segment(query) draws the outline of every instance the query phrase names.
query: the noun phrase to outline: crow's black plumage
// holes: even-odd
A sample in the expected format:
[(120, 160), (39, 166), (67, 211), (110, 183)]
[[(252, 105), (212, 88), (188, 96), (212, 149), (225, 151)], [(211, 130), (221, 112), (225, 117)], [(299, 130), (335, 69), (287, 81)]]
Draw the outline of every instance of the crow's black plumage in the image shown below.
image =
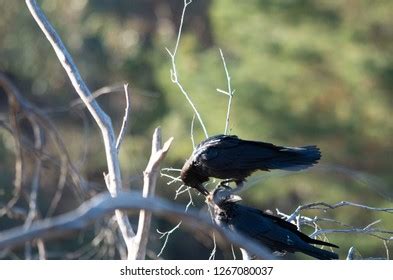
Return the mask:
[(183, 166), (181, 173), (181, 178), (185, 185), (195, 188), (203, 194), (208, 196), (209, 192), (201, 185), (210, 179), (208, 177), (230, 180), (240, 183), (244, 181), (250, 174), (257, 170), (263, 170), (268, 171), (272, 169), (279, 169), (296, 171), (310, 167), (318, 161), (321, 156), (320, 151), (316, 146), (290, 147), (277, 146), (270, 143), (259, 142), (239, 139), (237, 136), (223, 135), (218, 135), (209, 138), (201, 142), (195, 149), (190, 157)]
[(230, 187), (221, 185), (214, 190), (211, 199), (214, 203), (214, 214), (215, 222), (220, 226), (225, 228), (230, 231), (242, 234), (259, 242), (274, 252), (289, 253), (301, 252), (312, 257), (323, 260), (338, 259), (338, 255), (332, 252), (317, 248), (310, 244), (315, 244), (338, 248), (336, 245), (319, 240), (313, 239), (297, 230), (295, 225), (284, 220), (279, 217), (268, 214), (260, 210), (242, 205), (237, 203), (241, 198), (233, 193)]

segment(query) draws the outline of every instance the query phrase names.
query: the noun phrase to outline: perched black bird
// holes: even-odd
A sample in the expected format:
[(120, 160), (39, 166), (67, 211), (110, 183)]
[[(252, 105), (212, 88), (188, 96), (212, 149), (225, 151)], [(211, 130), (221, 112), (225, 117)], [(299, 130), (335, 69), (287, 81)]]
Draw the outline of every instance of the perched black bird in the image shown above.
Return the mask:
[(279, 217), (268, 214), (260, 210), (242, 205), (236, 203), (242, 198), (233, 194), (230, 187), (221, 185), (215, 189), (211, 198), (214, 203), (214, 214), (215, 222), (220, 226), (234, 232), (242, 234), (247, 237), (254, 239), (274, 252), (287, 253), (301, 252), (315, 258), (325, 260), (338, 259), (338, 255), (332, 252), (317, 248), (309, 244), (315, 244), (338, 248), (336, 245), (319, 240), (313, 239), (297, 230), (295, 225), (284, 220)]
[(195, 188), (205, 196), (210, 193), (201, 185), (211, 177), (233, 181), (240, 185), (252, 173), (258, 170), (263, 170), (268, 171), (272, 169), (279, 169), (296, 171), (310, 167), (318, 161), (321, 156), (319, 148), (315, 146), (293, 147), (286, 147), (278, 146), (268, 143), (240, 139), (236, 136), (222, 135), (218, 135), (209, 138), (201, 142), (195, 149), (190, 157), (183, 166), (181, 173), (181, 178), (185, 185)]

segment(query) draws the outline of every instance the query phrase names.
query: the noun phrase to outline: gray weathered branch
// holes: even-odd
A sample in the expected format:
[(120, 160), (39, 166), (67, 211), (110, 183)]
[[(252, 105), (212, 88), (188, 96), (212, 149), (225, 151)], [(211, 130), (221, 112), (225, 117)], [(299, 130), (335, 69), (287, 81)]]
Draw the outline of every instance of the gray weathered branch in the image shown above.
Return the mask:
[(116, 209), (129, 210), (137, 210), (142, 209), (153, 212), (157, 215), (172, 218), (179, 218), (192, 229), (207, 231), (213, 230), (221, 235), (232, 244), (243, 248), (256, 257), (263, 259), (276, 259), (269, 251), (259, 244), (241, 235), (230, 232), (212, 223), (208, 216), (200, 214), (194, 210), (190, 210), (186, 213), (181, 205), (178, 205), (156, 197), (142, 197), (139, 193), (133, 192), (124, 192), (119, 194), (115, 197), (112, 197), (108, 194), (99, 194), (90, 200), (85, 202), (75, 210), (65, 214), (55, 217), (33, 222), (28, 230), (24, 230), (23, 226), (1, 232), (0, 239), (0, 249), (15, 247), (27, 241), (39, 238), (52, 238), (57, 236), (61, 236), (69, 232), (83, 229), (95, 220), (100, 218)]
[[(154, 196), (155, 192), (157, 179), (159, 174), (159, 164), (164, 158), (169, 149), (171, 144), (173, 140), (173, 137), (166, 141), (166, 142), (162, 147), (162, 142), (161, 129), (157, 127), (153, 135), (152, 144), (152, 149), (150, 158), (144, 173), (143, 197), (150, 197)], [(130, 253), (129, 259), (145, 259), (146, 253), (146, 248), (149, 236), (150, 227), (151, 221), (151, 212), (142, 209), (139, 214), (138, 227), (136, 235), (134, 239), (133, 247)]]
[[(35, 0), (25, 0), (30, 12), (52, 46), (60, 62), (65, 70), (75, 89), (79, 96), (83, 101), (99, 127), (101, 131), (104, 143), (108, 170), (107, 185), (110, 194), (114, 197), (122, 190), (122, 184), (121, 175), (116, 144), (116, 139), (111, 120), (108, 115), (104, 112), (94, 98), (91, 98), (92, 94), (80, 74), (71, 56), (54, 28), (48, 20), (43, 12), (37, 4)], [(132, 239), (135, 235), (127, 216), (119, 210), (115, 210), (117, 221), (128, 249), (132, 247)]]

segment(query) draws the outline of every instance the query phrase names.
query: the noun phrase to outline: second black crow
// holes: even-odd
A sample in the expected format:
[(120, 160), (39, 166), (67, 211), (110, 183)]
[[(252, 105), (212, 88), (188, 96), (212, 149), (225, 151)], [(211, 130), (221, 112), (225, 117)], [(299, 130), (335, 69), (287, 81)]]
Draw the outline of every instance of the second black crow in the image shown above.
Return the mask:
[(213, 202), (214, 208), (214, 218), (216, 223), (221, 227), (225, 228), (230, 231), (238, 233), (250, 238), (260, 243), (275, 252), (285, 253), (288, 252), (292, 253), (301, 252), (315, 258), (325, 260), (338, 259), (338, 255), (332, 252), (321, 249), (310, 244), (321, 245), (338, 248), (336, 245), (312, 238), (300, 232), (295, 225), (280, 218), (257, 209), (245, 206), (237, 203), (242, 198), (233, 194), (231, 188), (222, 185), (215, 189), (212, 195), (207, 198)]

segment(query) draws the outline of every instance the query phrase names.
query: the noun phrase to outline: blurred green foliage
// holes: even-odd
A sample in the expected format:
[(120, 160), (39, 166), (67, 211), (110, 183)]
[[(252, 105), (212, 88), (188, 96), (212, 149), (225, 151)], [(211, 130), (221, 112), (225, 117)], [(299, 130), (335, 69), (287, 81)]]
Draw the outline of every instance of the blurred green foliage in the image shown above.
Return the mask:
[[(232, 80), (232, 85), (236, 90), (231, 113), (231, 133), (247, 138), (287, 145), (317, 144), (322, 150), (323, 158), (320, 165), (305, 172), (293, 174), (274, 172), (244, 193), (245, 202), (260, 208), (291, 212), (300, 204), (318, 201), (331, 203), (347, 200), (378, 207), (391, 207), (392, 189), (393, 89), (393, 2), (389, 0), (313, 0), (250, 0), (246, 1), (224, 0), (195, 0), (187, 10), (184, 31), (176, 61), (180, 80), (200, 112), (210, 135), (224, 132), (227, 103), (227, 97), (215, 89), (226, 89), (226, 79), (218, 48), (223, 50)], [(141, 175), (150, 154), (150, 140), (154, 127), (160, 125), (166, 138), (173, 135), (176, 139), (164, 165), (179, 169), (192, 150), (190, 129), (193, 111), (169, 77), (170, 59), (164, 47), (172, 49), (175, 42), (183, 1), (142, 1), (44, 0), (39, 2), (63, 39), (91, 90), (125, 81), (129, 83), (132, 91), (132, 114), (129, 134), (123, 145), (120, 158), (127, 185), (134, 189), (140, 187)], [(25, 97), (42, 108), (55, 108), (65, 105), (77, 97), (49, 44), (30, 15), (23, 1), (0, 0), (2, 15), (0, 19), (0, 70), (11, 74)], [(89, 141), (86, 161), (81, 170), (88, 179), (103, 184), (102, 173), (106, 166), (99, 133), (92, 121), (87, 139), (83, 133), (82, 119), (67, 113), (52, 115), (73, 159), (79, 158), (84, 142)], [(354, 246), (366, 257), (385, 257), (385, 248), (380, 240), (365, 235), (329, 234), (330, 241), (340, 245), (340, 253), (344, 256), (350, 246)], [(379, 228), (392, 228), (392, 216), (358, 209), (343, 208), (325, 214), (350, 225), (363, 226), (382, 218)], [(12, 188), (13, 160), (9, 134), (0, 132), (0, 200), (6, 201)], [(164, 258), (208, 258), (209, 249), (178, 233), (169, 242)], [(124, 110), (123, 94), (108, 94), (98, 100), (113, 118), (115, 126), (119, 128)], [(167, 186), (163, 177), (158, 193), (172, 199), (177, 186)], [(196, 120), (194, 135), (197, 142), (203, 139), (203, 134)], [(160, 242), (153, 238), (154, 250), (159, 250)], [(190, 257), (187, 246), (195, 246)], [(157, 227), (169, 227), (158, 220)], [(318, 215), (316, 211), (309, 211), (309, 216)], [(64, 205), (63, 211), (71, 210)], [(180, 202), (188, 199), (186, 194)]]

